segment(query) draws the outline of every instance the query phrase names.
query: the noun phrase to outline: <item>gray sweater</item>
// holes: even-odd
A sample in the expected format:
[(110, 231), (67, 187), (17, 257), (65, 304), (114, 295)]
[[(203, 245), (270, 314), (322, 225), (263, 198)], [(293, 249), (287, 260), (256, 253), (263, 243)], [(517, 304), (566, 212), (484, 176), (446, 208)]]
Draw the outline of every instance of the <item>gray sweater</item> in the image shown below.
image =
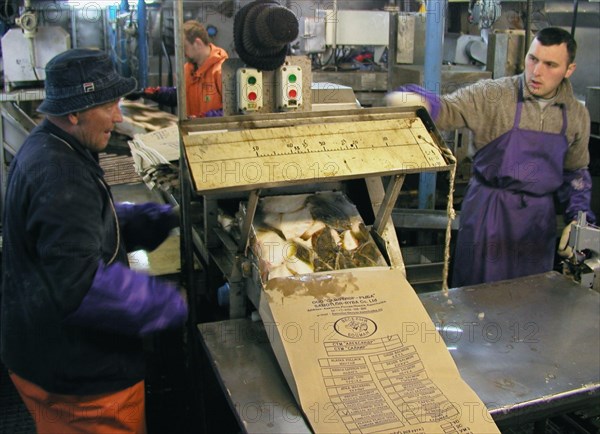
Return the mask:
[[(475, 150), (480, 149), (512, 128), (516, 111), (519, 81), (524, 75), (519, 75), (493, 80), (482, 80), (474, 84), (456, 91), (441, 98), (441, 111), (436, 120), (437, 127), (441, 130), (450, 130), (465, 127), (473, 132)], [(539, 104), (524, 85), (524, 103), (519, 127), (524, 129), (554, 133), (560, 133), (563, 124), (561, 106), (566, 106), (568, 127), (566, 133), (569, 144), (564, 163), (564, 169), (571, 171), (586, 167), (589, 163), (589, 152), (588, 145), (590, 133), (590, 119), (588, 111), (574, 96), (569, 79), (564, 79), (560, 86), (554, 102), (541, 109)]]

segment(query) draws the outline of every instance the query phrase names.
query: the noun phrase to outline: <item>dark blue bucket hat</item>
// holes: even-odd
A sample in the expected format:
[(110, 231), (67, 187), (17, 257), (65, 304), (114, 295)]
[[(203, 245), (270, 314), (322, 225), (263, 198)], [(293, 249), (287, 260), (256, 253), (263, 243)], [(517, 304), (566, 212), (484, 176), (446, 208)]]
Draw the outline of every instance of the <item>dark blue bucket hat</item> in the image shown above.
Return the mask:
[(112, 61), (107, 54), (99, 50), (87, 49), (71, 49), (57, 55), (48, 62), (45, 68), (46, 77), (45, 84), (46, 97), (37, 110), (41, 113), (58, 116), (85, 110), (120, 98), (136, 89), (137, 85), (135, 78), (126, 78), (117, 73)]

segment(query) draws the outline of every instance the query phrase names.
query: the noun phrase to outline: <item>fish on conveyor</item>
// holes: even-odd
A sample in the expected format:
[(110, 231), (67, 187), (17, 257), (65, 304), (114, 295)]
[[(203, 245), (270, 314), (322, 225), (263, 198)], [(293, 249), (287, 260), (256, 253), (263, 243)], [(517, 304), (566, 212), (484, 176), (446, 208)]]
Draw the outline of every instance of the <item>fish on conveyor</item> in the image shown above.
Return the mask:
[(252, 247), (255, 255), (265, 262), (269, 269), (274, 268), (283, 264), (285, 260), (290, 244), (276, 233), (272, 231), (266, 231), (260, 230), (255, 233), (256, 240)]
[(335, 230), (329, 227), (326, 227), (313, 235), (311, 240), (313, 249), (315, 253), (314, 266), (315, 271), (326, 271), (335, 270), (336, 260), (337, 254), (339, 249), (338, 244), (339, 236)]
[(261, 209), (264, 213), (291, 213), (299, 210), (305, 207), (306, 201), (310, 194), (300, 194), (298, 195), (272, 196), (267, 196), (260, 199)]
[(312, 195), (307, 198), (307, 203), (310, 209), (311, 214), (314, 220), (321, 221), (326, 225), (340, 231), (352, 228), (353, 222), (362, 221), (355, 206), (347, 200), (345, 196), (340, 193), (334, 192), (320, 192)]
[(286, 240), (296, 238), (302, 236), (307, 230), (313, 226), (314, 222), (310, 211), (306, 206), (294, 212), (286, 213), (282, 213), (281, 216), (280, 225), (278, 229), (282, 232)]
[(265, 197), (260, 200), (253, 224), (255, 232), (252, 252), (259, 258), (259, 268), (264, 281), (272, 278), (359, 267), (385, 265), (385, 261), (370, 235), (355, 206), (340, 192), (320, 192), (313, 194)]
[(360, 245), (354, 254), (352, 261), (356, 267), (371, 267), (385, 264), (380, 262), (382, 262), (382, 257), (376, 245), (373, 241), (369, 241)]

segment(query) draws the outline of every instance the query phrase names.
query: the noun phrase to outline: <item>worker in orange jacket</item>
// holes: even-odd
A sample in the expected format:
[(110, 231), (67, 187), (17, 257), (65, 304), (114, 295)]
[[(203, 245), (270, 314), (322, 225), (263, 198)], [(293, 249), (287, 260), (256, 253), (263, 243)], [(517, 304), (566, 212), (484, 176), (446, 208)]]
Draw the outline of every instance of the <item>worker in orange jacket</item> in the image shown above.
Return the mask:
[[(203, 25), (194, 19), (184, 23), (184, 53), (187, 61), (184, 67), (184, 73), (186, 84), (186, 101), (188, 117), (200, 117), (223, 116), (221, 67), (228, 56), (225, 50), (211, 43), (207, 32)], [(143, 97), (167, 106), (173, 107), (177, 105), (177, 92), (175, 87), (149, 87), (128, 96), (128, 100)]]

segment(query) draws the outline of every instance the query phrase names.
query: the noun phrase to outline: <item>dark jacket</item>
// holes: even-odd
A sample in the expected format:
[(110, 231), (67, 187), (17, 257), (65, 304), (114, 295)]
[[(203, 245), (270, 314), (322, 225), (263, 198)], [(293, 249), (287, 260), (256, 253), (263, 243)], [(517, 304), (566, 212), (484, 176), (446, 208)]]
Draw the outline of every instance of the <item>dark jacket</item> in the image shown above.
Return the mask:
[[(96, 156), (59, 128), (46, 120), (33, 130), (17, 154), (10, 168), (4, 211), (3, 238), (3, 274), (0, 319), (0, 354), (5, 365), (17, 374), (50, 392), (80, 395), (104, 393), (129, 387), (144, 378), (144, 361), (140, 332), (120, 328), (113, 319), (123, 315), (122, 311), (116, 312), (105, 300), (127, 307), (131, 302), (116, 299), (120, 294), (155, 283), (152, 289), (168, 295), (171, 304), (181, 311), (180, 302), (149, 277), (128, 269), (126, 243), (128, 222), (117, 218), (118, 208), (112, 201), (110, 189), (103, 179), (103, 173)], [(167, 213), (162, 213), (155, 223), (163, 239), (174, 225)], [(142, 304), (137, 303), (137, 309), (146, 309), (145, 303), (153, 303), (147, 292), (142, 292)], [(89, 308), (96, 309), (99, 315), (89, 315)]]

